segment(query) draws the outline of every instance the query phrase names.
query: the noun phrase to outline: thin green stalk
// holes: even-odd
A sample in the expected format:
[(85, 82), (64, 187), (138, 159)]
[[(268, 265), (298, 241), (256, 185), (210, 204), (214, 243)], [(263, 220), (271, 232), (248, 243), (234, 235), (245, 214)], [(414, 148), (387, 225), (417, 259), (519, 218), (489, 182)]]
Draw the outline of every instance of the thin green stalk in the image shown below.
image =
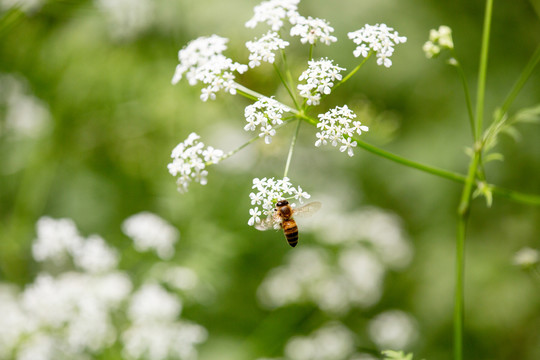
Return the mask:
[[(469, 88), (467, 82), (464, 71), (459, 61), (456, 60), (456, 62), (454, 65), (458, 73), (461, 80), (464, 92), (466, 103), (469, 119), (471, 130), (473, 137), (473, 139), (476, 139), (476, 131), (474, 121), (474, 117), (472, 104), (470, 94)], [(452, 48), (453, 58), (456, 59), (455, 53)]]
[(290, 96), (294, 103), (296, 108), (299, 108), (297, 101), (295, 96), (291, 90), (288, 84), (283, 77), (277, 65), (274, 62), (274, 68), (278, 76), (285, 87)]
[(371, 56), (373, 54), (373, 50), (368, 53), (368, 56), (364, 58), (360, 64), (358, 65), (351, 71), (339, 82), (333, 87), (333, 91), (352, 77), (366, 62)]
[(454, 312), (453, 318), (454, 326), (454, 360), (461, 360), (463, 356), (463, 333), (464, 311), (464, 275), (465, 265), (464, 250), (466, 230), (467, 214), (458, 216), (458, 228), (456, 242), (456, 252), (455, 275), (456, 287), (455, 285)]
[(298, 121), (296, 129), (292, 139), (287, 158), (283, 178), (287, 177), (290, 165), (292, 158), (292, 154), (293, 154), (296, 141), (298, 135), (301, 122), (300, 120), (296, 120)]
[(313, 52), (314, 46), (312, 43), (309, 48), (309, 56), (308, 60), (312, 60), (313, 58)]
[(493, 6), (493, 0), (486, 0), (486, 10), (484, 20), (480, 61), (478, 79), (477, 90), (476, 113), (476, 125), (475, 140), (479, 140), (482, 134), (483, 124), (484, 99), (485, 95), (486, 75), (487, 71), (488, 55), (490, 34), (491, 18)]
[[(289, 85), (294, 88), (295, 83), (292, 76), (290, 69), (287, 62), (287, 58), (284, 50), (282, 48), (281, 50), (281, 54), (283, 63), (286, 70), (286, 74)], [(297, 109), (300, 109), (296, 97), (296, 92), (289, 92)]]
[(509, 93), (503, 104), (500, 109), (499, 116), (496, 120), (497, 121), (503, 118), (504, 114), (506, 113), (518, 94), (519, 92), (530, 77), (533, 71), (540, 61), (540, 44), (531, 57), (520, 76)]

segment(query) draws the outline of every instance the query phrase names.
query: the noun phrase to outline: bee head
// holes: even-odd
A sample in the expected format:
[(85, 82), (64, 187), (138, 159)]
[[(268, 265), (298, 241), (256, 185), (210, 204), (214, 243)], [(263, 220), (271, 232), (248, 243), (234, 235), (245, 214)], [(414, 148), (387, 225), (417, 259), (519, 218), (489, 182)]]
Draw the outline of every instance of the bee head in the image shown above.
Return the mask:
[(286, 200), (281, 200), (277, 202), (276, 205), (277, 206), (282, 207), (280, 206), (285, 206), (289, 205), (289, 202)]

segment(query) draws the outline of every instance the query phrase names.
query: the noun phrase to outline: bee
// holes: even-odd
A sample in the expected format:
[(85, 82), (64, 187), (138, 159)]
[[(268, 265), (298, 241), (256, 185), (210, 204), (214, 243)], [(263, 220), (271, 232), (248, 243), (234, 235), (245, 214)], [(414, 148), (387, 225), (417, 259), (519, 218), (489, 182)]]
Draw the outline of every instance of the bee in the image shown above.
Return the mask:
[(276, 203), (273, 215), (263, 220), (259, 223), (255, 225), (255, 228), (261, 231), (269, 230), (278, 226), (282, 228), (286, 239), (291, 247), (295, 247), (298, 242), (298, 227), (296, 222), (293, 218), (293, 216), (310, 216), (321, 208), (321, 202), (311, 202), (297, 209), (294, 209), (287, 200), (281, 200)]

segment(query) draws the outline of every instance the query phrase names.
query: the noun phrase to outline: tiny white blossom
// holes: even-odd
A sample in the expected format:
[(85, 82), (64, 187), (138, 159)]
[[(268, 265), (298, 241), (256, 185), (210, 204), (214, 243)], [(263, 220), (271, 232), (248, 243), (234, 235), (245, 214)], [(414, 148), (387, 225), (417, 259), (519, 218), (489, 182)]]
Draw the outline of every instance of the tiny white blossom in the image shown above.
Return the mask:
[(296, 20), (296, 24), (291, 28), (290, 33), (291, 36), (299, 36), (301, 39), (301, 43), (305, 44), (308, 43), (312, 45), (320, 42), (329, 45), (333, 42), (337, 41), (337, 37), (330, 35), (334, 30), (326, 20), (317, 18), (299, 16)]
[(248, 70), (248, 66), (233, 61), (222, 54), (226, 47), (228, 39), (215, 35), (208, 37), (201, 37), (192, 41), (178, 52), (179, 61), (172, 79), (172, 83), (175, 84), (179, 82), (184, 74), (188, 80), (189, 84), (193, 86), (200, 82), (207, 86), (201, 90), (201, 100), (215, 99), (215, 93), (222, 89), (232, 94), (236, 94), (236, 87), (234, 72), (242, 73)]
[(514, 256), (513, 261), (514, 265), (516, 265), (526, 269), (532, 267), (536, 265), (540, 262), (540, 253), (538, 250), (528, 247), (524, 247), (517, 252)]
[(243, 129), (247, 131), (255, 131), (258, 126), (259, 130), (259, 136), (265, 138), (265, 143), (270, 144), (272, 139), (276, 132), (275, 127), (283, 123), (282, 118), (283, 113), (291, 111), (291, 109), (283, 105), (274, 99), (272, 98), (263, 97), (253, 104), (247, 106), (244, 112), (247, 123)]
[(359, 46), (353, 51), (354, 57), (367, 57), (370, 51), (376, 52), (377, 62), (378, 65), (384, 65), (385, 67), (389, 67), (393, 64), (390, 58), (394, 51), (394, 46), (398, 44), (406, 42), (407, 38), (399, 35), (394, 29), (384, 24), (369, 25), (367, 23), (364, 27), (353, 32), (348, 32), (348, 37)]
[(128, 236), (133, 239), (136, 251), (147, 251), (151, 249), (155, 251), (161, 259), (169, 259), (174, 253), (174, 245), (178, 240), (180, 235), (178, 230), (166, 221), (154, 214), (149, 212), (142, 212), (131, 216), (122, 222), (122, 231)]
[(267, 62), (273, 64), (275, 60), (275, 51), (283, 49), (289, 45), (290, 43), (280, 38), (276, 32), (270, 31), (260, 38), (261, 39), (246, 42), (246, 46), (250, 52), (249, 59), (249, 67), (253, 68), (261, 65), (261, 61)]
[(304, 192), (300, 186), (295, 188), (287, 177), (276, 180), (273, 178), (253, 179), (253, 184), (252, 188), (255, 189), (255, 192), (250, 193), (251, 203), (253, 205), (262, 205), (261, 212), (258, 206), (253, 207), (248, 211), (251, 216), (248, 222), (248, 225), (252, 226), (260, 222), (260, 216), (267, 217), (272, 216), (276, 202), (283, 199), (287, 199), (296, 198), (301, 204), (304, 199), (310, 198), (310, 194)]
[(442, 25), (438, 30), (432, 29), (430, 30), (429, 39), (423, 46), (423, 50), (427, 58), (431, 58), (435, 57), (439, 55), (442, 49), (453, 49), (454, 47), (452, 36), (452, 31), (450, 27)]
[(297, 11), (297, 6), (300, 0), (267, 0), (254, 7), (254, 16), (244, 25), (248, 28), (254, 28), (259, 23), (265, 23), (271, 27), (273, 31), (278, 31), (284, 24), (284, 20), (287, 19), (292, 24), (294, 24), (299, 15)]
[(306, 103), (309, 105), (319, 105), (322, 94), (326, 95), (330, 94), (331, 88), (335, 85), (335, 81), (339, 81), (343, 78), (340, 72), (345, 70), (345, 69), (333, 64), (333, 60), (329, 60), (328, 58), (317, 60), (310, 60), (308, 63), (308, 69), (303, 72), (299, 77), (299, 81), (306, 81), (306, 84), (299, 84), (297, 87), (301, 96), (307, 99)]
[(341, 144), (340, 149), (341, 153), (347, 151), (349, 156), (354, 156), (353, 148), (357, 146), (357, 142), (352, 139), (355, 133), (359, 135), (363, 132), (368, 131), (368, 126), (362, 125), (360, 121), (352, 121), (356, 118), (356, 114), (345, 105), (342, 107), (336, 107), (323, 114), (318, 114), (319, 122), (316, 127), (320, 130), (316, 135), (317, 139), (315, 146), (319, 147), (329, 142), (335, 147)]
[(182, 193), (187, 192), (189, 184), (194, 180), (204, 185), (207, 183), (206, 177), (208, 173), (205, 169), (206, 165), (211, 163), (215, 164), (220, 161), (224, 154), (222, 150), (216, 149), (210, 146), (204, 148), (204, 143), (197, 141), (200, 137), (195, 133), (191, 133), (185, 141), (179, 144), (172, 150), (171, 157), (174, 160), (167, 166), (171, 175), (178, 176), (177, 181), (178, 191)]

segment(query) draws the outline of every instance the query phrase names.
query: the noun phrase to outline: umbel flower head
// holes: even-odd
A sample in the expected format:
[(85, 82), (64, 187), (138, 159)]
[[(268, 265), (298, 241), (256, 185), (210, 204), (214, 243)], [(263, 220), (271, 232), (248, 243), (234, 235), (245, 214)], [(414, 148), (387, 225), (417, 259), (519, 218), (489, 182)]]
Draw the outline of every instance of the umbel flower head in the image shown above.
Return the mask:
[(320, 42), (329, 45), (332, 43), (337, 41), (336, 37), (330, 34), (335, 31), (326, 20), (317, 18), (299, 16), (296, 20), (296, 24), (291, 28), (290, 35), (293, 36), (301, 36), (301, 43), (305, 44), (308, 43), (312, 45)]
[[(300, 186), (295, 189), (287, 176), (282, 179), (266, 178), (267, 177), (261, 179), (257, 178), (253, 179), (253, 186), (254, 192), (250, 193), (251, 203), (253, 207), (249, 210), (250, 218), (248, 222), (248, 225), (252, 226), (261, 221), (261, 216), (265, 217), (272, 216), (276, 202), (283, 199), (295, 199), (302, 203), (304, 199), (308, 199), (312, 196), (306, 192), (304, 192)], [(262, 210), (259, 210), (259, 206), (261, 206)]]
[(205, 148), (204, 143), (199, 142), (200, 136), (195, 133), (191, 133), (185, 141), (180, 143), (172, 150), (171, 157), (174, 160), (167, 166), (171, 175), (178, 176), (177, 183), (178, 191), (182, 193), (186, 192), (190, 183), (194, 180), (202, 185), (207, 183), (206, 177), (208, 173), (205, 169), (206, 165), (210, 163), (216, 164), (220, 161), (224, 154), (222, 150), (216, 149), (210, 146)]
[(336, 107), (323, 114), (318, 115), (320, 121), (317, 125), (317, 127), (320, 131), (316, 134), (317, 140), (315, 146), (319, 147), (328, 143), (335, 147), (340, 144), (340, 151), (342, 152), (347, 151), (348, 155), (352, 157), (354, 155), (353, 148), (357, 146), (357, 142), (352, 140), (352, 137), (355, 133), (361, 136), (361, 133), (369, 130), (367, 126), (362, 125), (360, 121), (352, 121), (356, 118), (356, 114), (345, 105), (342, 107)]
[(299, 78), (299, 81), (306, 81), (306, 84), (299, 84), (297, 87), (300, 92), (300, 96), (307, 98), (306, 103), (309, 105), (319, 105), (323, 93), (325, 95), (330, 94), (331, 89), (334, 85), (336, 80), (338, 81), (342, 79), (340, 72), (345, 70), (345, 69), (333, 64), (333, 60), (329, 60), (328, 58), (317, 60), (310, 60), (308, 63), (308, 69), (303, 72)]
[(175, 73), (172, 79), (172, 83), (177, 84), (185, 73), (190, 85), (194, 86), (200, 81), (208, 86), (203, 88), (200, 96), (201, 100), (215, 99), (215, 93), (220, 90), (224, 90), (232, 94), (236, 94), (236, 87), (234, 71), (241, 73), (247, 71), (248, 66), (233, 61), (229, 58), (225, 57), (222, 53), (226, 48), (227, 39), (216, 35), (208, 37), (203, 37), (193, 40), (178, 53), (179, 63), (176, 68)]
[(425, 53), (426, 57), (430, 58), (437, 57), (440, 53), (442, 49), (453, 49), (454, 47), (452, 36), (452, 31), (450, 27), (443, 25), (441, 25), (438, 30), (432, 29), (430, 31), (429, 40), (423, 45), (423, 49)]
[(273, 31), (278, 31), (284, 24), (284, 20), (287, 19), (292, 24), (294, 24), (299, 15), (297, 11), (297, 6), (300, 0), (271, 0), (267, 1), (264, 1), (260, 4), (254, 7), (254, 16), (244, 25), (248, 28), (254, 28), (259, 23), (265, 23), (270, 26)]
[(259, 136), (264, 138), (266, 144), (270, 144), (273, 136), (275, 135), (276, 131), (274, 127), (283, 123), (282, 118), (282, 114), (292, 110), (272, 98), (263, 97), (253, 104), (249, 105), (245, 109), (245, 116), (247, 123), (243, 129), (247, 131), (255, 131), (258, 126), (259, 130)]
[(275, 55), (274, 53), (276, 50), (283, 49), (289, 45), (290, 43), (280, 38), (277, 32), (270, 31), (258, 39), (253, 40), (255, 41), (250, 41), (246, 42), (246, 46), (250, 52), (249, 59), (249, 67), (253, 68), (261, 65), (261, 61), (267, 62), (272, 64), (275, 60)]
[(367, 23), (364, 27), (356, 31), (348, 33), (348, 37), (358, 46), (353, 52), (354, 57), (367, 57), (371, 51), (376, 52), (377, 62), (378, 65), (383, 65), (388, 68), (392, 65), (392, 61), (390, 59), (394, 51), (394, 46), (400, 43), (406, 43), (407, 38), (403, 36), (399, 36), (398, 32), (384, 24), (368, 25)]

